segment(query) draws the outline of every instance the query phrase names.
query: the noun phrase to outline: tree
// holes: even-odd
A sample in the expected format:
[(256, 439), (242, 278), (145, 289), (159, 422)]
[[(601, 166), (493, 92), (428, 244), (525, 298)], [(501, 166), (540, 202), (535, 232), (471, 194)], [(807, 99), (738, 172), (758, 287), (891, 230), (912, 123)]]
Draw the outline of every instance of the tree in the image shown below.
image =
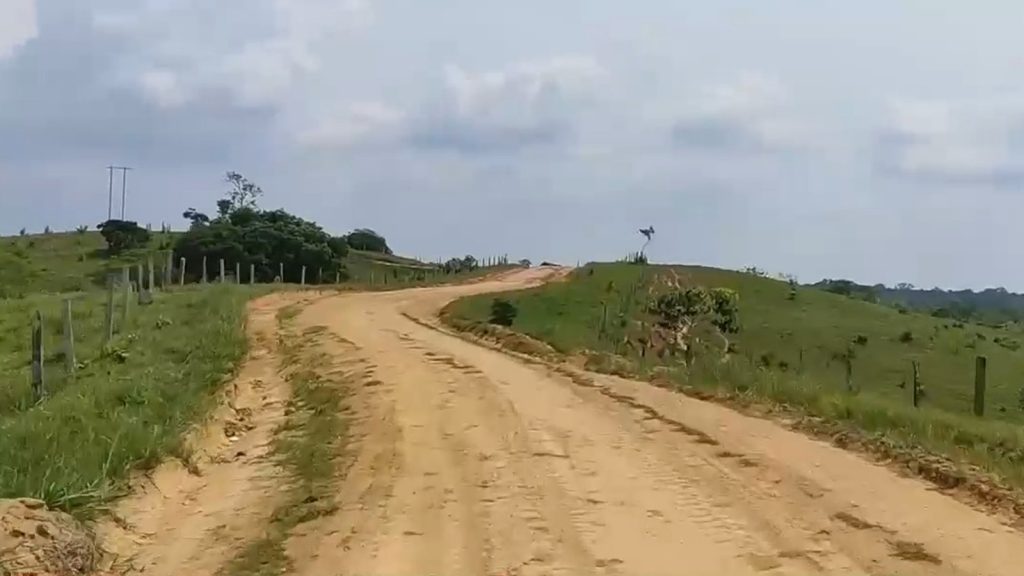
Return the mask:
[(227, 173), (226, 180), (231, 186), (225, 198), (217, 203), (219, 214), (225, 216), (237, 210), (245, 208), (253, 209), (257, 208), (258, 199), (263, 195), (262, 189), (239, 173), (231, 171)]
[(338, 237), (333, 237), (328, 240), (328, 244), (335, 256), (341, 258), (348, 256), (349, 248), (347, 237), (343, 236)]
[(210, 218), (206, 214), (199, 212), (194, 208), (189, 207), (182, 215), (183, 217), (191, 222), (190, 228), (194, 228), (208, 224), (210, 222)]
[(373, 230), (364, 228), (355, 230), (347, 236), (348, 245), (353, 249), (387, 254), (392, 254), (392, 250), (388, 246), (385, 238)]
[(723, 350), (727, 352), (729, 348), (729, 341), (725, 335), (738, 332), (740, 328), (739, 321), (738, 296), (733, 290), (718, 288), (709, 290), (703, 287), (695, 286), (658, 295), (648, 306), (648, 310), (656, 316), (659, 328), (671, 336), (665, 340), (671, 341), (677, 348), (685, 350), (689, 357), (699, 340), (696, 333), (699, 330), (713, 330), (723, 342)]
[(108, 245), (108, 253), (116, 254), (129, 250), (145, 246), (150, 241), (150, 233), (135, 222), (111, 219), (97, 226)]

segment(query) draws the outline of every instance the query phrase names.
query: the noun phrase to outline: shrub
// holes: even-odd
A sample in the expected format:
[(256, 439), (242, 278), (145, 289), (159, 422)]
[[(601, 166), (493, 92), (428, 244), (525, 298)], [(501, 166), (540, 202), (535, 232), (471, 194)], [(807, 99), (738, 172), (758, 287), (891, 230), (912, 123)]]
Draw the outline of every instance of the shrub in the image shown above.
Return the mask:
[(909, 343), (913, 341), (914, 337), (912, 331), (906, 330), (899, 335), (899, 341), (903, 343)]
[(993, 342), (1007, 350), (1014, 351), (1020, 350), (1021, 344), (1016, 339), (1000, 336), (993, 339)]
[(108, 245), (108, 253), (117, 254), (127, 250), (135, 249), (145, 246), (150, 238), (150, 233), (135, 222), (111, 219), (97, 226)]
[(47, 225), (44, 229), (44, 234), (48, 235), (52, 233), (51, 227)]
[(87, 233), (89, 227), (85, 225), (81, 226), (76, 227), (76, 231), (79, 235), (83, 235)]
[(862, 334), (858, 334), (853, 340), (854, 344), (862, 346), (866, 346), (868, 343), (868, 337)]
[(26, 228), (21, 228), (19, 232), (19, 236), (26, 236), (27, 233)]
[(489, 322), (492, 324), (508, 327), (512, 326), (518, 314), (518, 311), (514, 304), (505, 299), (495, 298), (492, 302)]

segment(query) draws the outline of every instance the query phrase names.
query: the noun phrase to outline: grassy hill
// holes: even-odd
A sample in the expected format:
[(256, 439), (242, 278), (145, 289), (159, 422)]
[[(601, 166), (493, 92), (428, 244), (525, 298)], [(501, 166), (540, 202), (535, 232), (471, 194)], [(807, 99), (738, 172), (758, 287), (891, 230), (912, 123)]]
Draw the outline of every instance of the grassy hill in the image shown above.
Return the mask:
[(122, 266), (143, 263), (151, 256), (160, 264), (166, 256), (166, 251), (172, 248), (174, 233), (153, 232), (149, 246), (142, 250), (132, 251), (115, 258), (108, 258), (106, 251), (106, 243), (99, 232), (60, 232), (52, 233), (0, 238), (0, 297), (18, 297), (39, 293), (58, 293), (82, 291), (102, 285), (108, 271), (119, 270)]
[[(788, 283), (743, 273), (693, 266), (638, 266), (626, 264), (592, 264), (574, 272), (568, 281), (507, 295), (519, 311), (513, 329), (547, 342), (562, 353), (588, 355), (592, 366), (639, 375), (668, 375), (677, 385), (729, 392), (797, 406), (811, 414), (850, 423), (864, 430), (967, 459), (1013, 477), (1024, 487), (1024, 415), (1018, 403), (1024, 387), (1024, 333), (1018, 329), (984, 327), (907, 312), (801, 286), (792, 300)], [(641, 357), (637, 325), (652, 320), (645, 311), (647, 300), (670, 284), (731, 288), (739, 294), (741, 332), (728, 336), (735, 350), (724, 362), (720, 353), (699, 357), (689, 368), (676, 358)], [(493, 297), (480, 296), (455, 302), (447, 311), (448, 320), (460, 326), (487, 321)], [(971, 414), (976, 355), (987, 356), (989, 373), (986, 417), (980, 420)], [(912, 408), (912, 361), (918, 362), (925, 393), (921, 409)], [(848, 392), (844, 354), (851, 350), (854, 393)]]
[[(85, 291), (102, 286), (108, 273), (119, 271), (123, 266), (144, 263), (152, 257), (158, 269), (162, 267), (178, 233), (153, 232), (151, 241), (145, 249), (130, 251), (116, 257), (108, 257), (106, 243), (98, 231), (64, 232), (0, 238), (0, 298), (16, 298), (39, 293), (63, 293)], [(346, 260), (346, 266), (353, 281), (367, 283), (373, 278), (381, 281), (386, 275), (393, 279), (404, 279), (435, 267), (416, 260), (399, 256), (352, 250)], [(315, 282), (314, 272), (310, 271), (309, 282)], [(325, 278), (324, 282), (333, 282), (334, 278)]]

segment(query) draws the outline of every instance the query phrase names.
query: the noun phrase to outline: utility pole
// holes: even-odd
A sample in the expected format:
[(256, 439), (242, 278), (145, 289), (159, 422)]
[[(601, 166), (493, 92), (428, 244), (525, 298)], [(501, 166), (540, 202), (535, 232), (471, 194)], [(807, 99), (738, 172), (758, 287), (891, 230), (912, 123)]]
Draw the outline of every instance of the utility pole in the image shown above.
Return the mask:
[(133, 168), (128, 167), (112, 165), (108, 167), (109, 176), (108, 191), (108, 220), (112, 219), (113, 215), (113, 196), (114, 172), (118, 170), (122, 171), (122, 192), (121, 215), (121, 219), (124, 220), (126, 213), (125, 209), (126, 197), (126, 178), (127, 172)]
[(115, 167), (113, 166), (108, 166), (109, 177), (108, 194), (108, 222), (112, 217), (112, 205), (113, 183), (113, 174)]
[(126, 198), (126, 180), (127, 172), (132, 169), (128, 167), (121, 167), (119, 168), (122, 172), (122, 193), (121, 216), (121, 220), (124, 221), (126, 214), (125, 208)]

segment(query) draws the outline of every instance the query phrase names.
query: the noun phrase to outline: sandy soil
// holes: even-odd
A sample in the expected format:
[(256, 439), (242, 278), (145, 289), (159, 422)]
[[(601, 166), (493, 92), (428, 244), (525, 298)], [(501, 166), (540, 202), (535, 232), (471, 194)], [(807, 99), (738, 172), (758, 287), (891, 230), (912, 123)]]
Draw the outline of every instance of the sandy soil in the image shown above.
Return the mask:
[[(1024, 547), (1024, 535), (927, 486), (852, 454), (759, 419), (641, 383), (531, 362), (465, 341), (436, 328), (436, 311), (450, 300), (469, 294), (505, 290), (539, 283), (558, 270), (533, 269), (470, 285), (367, 294), (343, 294), (310, 301), (296, 321), (299, 327), (325, 326), (335, 337), (321, 345), (327, 353), (365, 368), (365, 376), (349, 384), (350, 443), (343, 456), (346, 473), (337, 481), (337, 512), (299, 526), (286, 545), (296, 575), (517, 574), (859, 575), (1016, 576), (1022, 573), (1013, 553)], [(228, 449), (212, 449), (228, 461), (209, 458), (199, 478), (180, 471), (156, 483), (161, 492), (142, 494), (118, 510), (128, 524), (145, 534), (130, 547), (137, 571), (147, 574), (214, 574), (239, 543), (258, 534), (274, 503), (275, 467), (262, 456), (287, 389), (274, 375), (273, 351), (256, 348), (238, 382), (249, 382), (253, 427)], [(273, 330), (274, 299), (254, 306), (252, 330)]]

